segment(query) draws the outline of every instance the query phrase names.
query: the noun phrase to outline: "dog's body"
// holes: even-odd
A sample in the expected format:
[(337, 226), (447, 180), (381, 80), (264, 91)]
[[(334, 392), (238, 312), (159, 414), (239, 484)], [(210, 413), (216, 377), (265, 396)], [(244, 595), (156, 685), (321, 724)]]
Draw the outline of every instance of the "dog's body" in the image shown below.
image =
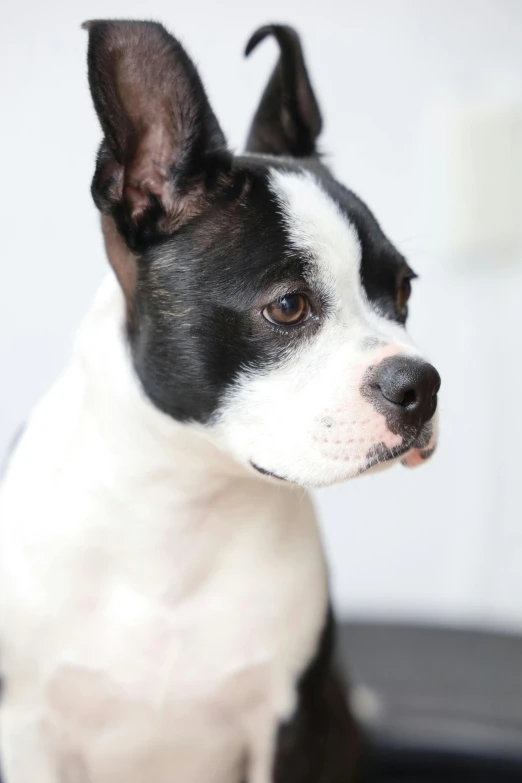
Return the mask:
[(333, 633), (323, 552), (310, 498), (294, 484), (325, 485), (398, 458), (415, 465), (430, 455), (437, 439), (433, 419), (439, 376), (420, 359), (405, 332), (404, 283), (413, 275), (363, 204), (336, 182), (314, 153), (321, 122), (295, 33), (286, 28), (267, 28), (253, 38), (251, 47), (272, 31), (284, 53), (258, 110), (248, 145), (255, 154), (231, 158), (194, 69), (181, 47), (156, 24), (94, 22), (90, 27), (90, 79), (94, 100), (105, 134), (93, 187), (115, 276), (105, 284), (80, 334), (72, 364), (34, 414), (11, 461), (0, 497), (0, 664), (3, 681), (0, 738), (5, 783), (171, 783), (348, 783), (356, 778), (360, 760), (356, 732), (333, 661)]
[[(2, 663), (7, 685), (2, 705), (2, 740), (7, 781), (91, 780), (96, 781), (239, 781), (246, 772), (248, 750), (251, 781), (267, 781), (278, 725), (294, 713), (297, 680), (315, 655), (327, 615), (326, 573), (311, 503), (303, 493), (233, 471), (203, 436), (171, 421), (144, 398), (131, 375), (121, 331), (124, 315), (122, 296), (114, 283), (105, 287), (80, 337), (76, 359), (35, 414), (12, 463), (1, 514), (17, 523), (2, 547), (2, 596), (9, 594), (9, 603), (2, 602), (2, 633), (17, 644), (6, 648)], [(28, 460), (39, 465), (27, 493)], [(51, 520), (41, 512), (51, 506), (55, 512)]]

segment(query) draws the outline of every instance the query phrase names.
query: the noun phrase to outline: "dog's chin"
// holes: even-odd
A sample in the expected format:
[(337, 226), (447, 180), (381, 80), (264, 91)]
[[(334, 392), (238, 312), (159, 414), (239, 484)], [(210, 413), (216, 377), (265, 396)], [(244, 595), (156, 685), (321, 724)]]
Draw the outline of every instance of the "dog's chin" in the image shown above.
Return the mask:
[(400, 461), (405, 467), (417, 467), (430, 459), (436, 448), (436, 442), (433, 438), (428, 444), (414, 445), (392, 448), (388, 448), (383, 443), (373, 445), (367, 452), (366, 459), (363, 463), (351, 463), (346, 465), (346, 469), (339, 470), (338, 465), (333, 472), (326, 467), (318, 472), (314, 478), (312, 470), (303, 478), (263, 467), (252, 460), (249, 465), (261, 476), (268, 480), (289, 485), (296, 485), (311, 488), (323, 488), (343, 482), (359, 476), (380, 472), (389, 468)]
[(404, 453), (392, 455), (384, 452), (380, 448), (378, 458), (372, 448), (372, 456), (363, 464), (356, 461), (348, 463), (342, 467), (337, 463), (333, 469), (329, 463), (317, 468), (317, 473), (312, 469), (306, 472), (306, 476), (292, 475), (274, 470), (266, 469), (254, 461), (250, 461), (250, 465), (260, 477), (272, 482), (283, 483), (289, 486), (298, 486), (310, 489), (317, 489), (324, 488), (350, 480), (363, 474), (377, 472), (389, 468), (395, 462), (400, 460)]

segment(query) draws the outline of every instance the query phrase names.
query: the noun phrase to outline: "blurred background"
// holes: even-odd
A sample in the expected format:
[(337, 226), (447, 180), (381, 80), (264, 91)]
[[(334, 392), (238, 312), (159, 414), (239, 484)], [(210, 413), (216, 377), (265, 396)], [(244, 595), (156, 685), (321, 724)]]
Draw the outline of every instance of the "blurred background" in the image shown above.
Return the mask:
[(301, 32), (313, 82), (326, 120), (321, 145), (339, 178), (364, 199), (417, 272), (409, 331), (442, 374), (440, 449), (429, 465), (410, 472), (401, 467), (316, 494), (331, 564), (335, 603), (343, 616), (405, 620), (522, 630), (521, 398), (522, 391), (522, 3), (517, 0), (265, 0), (261, 2), (196, 0), (186, 3), (126, 0), (19, 0), (4, 11), (0, 33), (0, 103), (2, 107), (1, 262), (0, 293), (0, 452), (4, 452), (17, 429), (67, 361), (77, 328), (107, 270), (96, 213), (89, 190), (100, 133), (88, 93), (85, 64), (87, 37), (79, 28), (83, 19), (101, 17), (151, 18), (164, 22), (186, 45), (200, 69), (212, 103), (233, 148), (241, 149), (252, 114), (276, 59), (275, 43), (267, 42), (246, 62), (241, 50), (254, 29), (269, 20), (290, 23)]

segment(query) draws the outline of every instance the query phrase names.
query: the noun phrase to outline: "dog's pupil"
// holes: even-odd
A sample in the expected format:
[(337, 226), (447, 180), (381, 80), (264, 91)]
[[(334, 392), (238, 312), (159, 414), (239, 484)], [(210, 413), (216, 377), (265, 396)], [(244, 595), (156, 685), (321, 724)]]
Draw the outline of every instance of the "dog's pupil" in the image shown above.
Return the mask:
[(280, 304), (282, 310), (285, 315), (289, 316), (297, 313), (301, 308), (301, 298), (297, 295), (287, 295), (282, 298)]

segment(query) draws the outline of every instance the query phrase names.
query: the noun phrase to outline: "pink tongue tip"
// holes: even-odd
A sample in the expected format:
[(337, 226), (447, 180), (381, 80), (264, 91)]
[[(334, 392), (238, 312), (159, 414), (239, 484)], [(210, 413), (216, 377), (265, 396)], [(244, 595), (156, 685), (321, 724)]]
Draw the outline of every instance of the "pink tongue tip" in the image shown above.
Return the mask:
[(422, 456), (421, 449), (415, 448), (409, 452), (402, 461), (402, 464), (408, 467), (415, 467), (423, 463), (424, 459)]

